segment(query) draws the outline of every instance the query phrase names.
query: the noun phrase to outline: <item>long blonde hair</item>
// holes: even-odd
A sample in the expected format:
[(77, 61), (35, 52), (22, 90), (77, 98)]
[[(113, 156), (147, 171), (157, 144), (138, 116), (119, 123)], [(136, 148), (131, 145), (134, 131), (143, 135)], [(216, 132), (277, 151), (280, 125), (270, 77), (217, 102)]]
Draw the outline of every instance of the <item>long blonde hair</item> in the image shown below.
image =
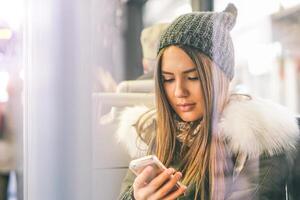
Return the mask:
[[(220, 115), (228, 99), (229, 80), (221, 70), (204, 54), (190, 47), (184, 46), (178, 46), (192, 59), (196, 66), (198, 73), (201, 87), (203, 92), (204, 102), (204, 111), (201, 128), (182, 160), (183, 165), (181, 170), (183, 174), (182, 182), (186, 185), (195, 184), (195, 199), (219, 199), (224, 199), (225, 184), (224, 183), (224, 172), (225, 162), (224, 145), (219, 136), (218, 123)], [(158, 57), (158, 63), (155, 75), (155, 87), (157, 115), (157, 126), (154, 151), (157, 156), (165, 165), (169, 166), (174, 158), (176, 143), (176, 131), (174, 119), (174, 112), (169, 103), (166, 96), (163, 85), (161, 71), (161, 61), (164, 50), (162, 50)]]

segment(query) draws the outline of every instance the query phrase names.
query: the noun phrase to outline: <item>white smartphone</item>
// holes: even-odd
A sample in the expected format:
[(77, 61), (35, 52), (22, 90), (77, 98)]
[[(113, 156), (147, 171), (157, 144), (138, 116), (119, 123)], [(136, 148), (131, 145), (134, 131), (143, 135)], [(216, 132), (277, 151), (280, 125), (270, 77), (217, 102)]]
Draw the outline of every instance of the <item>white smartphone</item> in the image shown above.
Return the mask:
[[(129, 165), (129, 169), (136, 175), (138, 175), (148, 166), (152, 166), (153, 170), (151, 175), (147, 181), (148, 182), (149, 182), (158, 175), (166, 169), (167, 169), (160, 161), (155, 155), (151, 155), (143, 157), (142, 157), (138, 159), (132, 160)], [(176, 187), (177, 188), (172, 189), (172, 191), (175, 190), (181, 186), (184, 186), (178, 181), (177, 180)], [(173, 176), (172, 174), (171, 178)]]

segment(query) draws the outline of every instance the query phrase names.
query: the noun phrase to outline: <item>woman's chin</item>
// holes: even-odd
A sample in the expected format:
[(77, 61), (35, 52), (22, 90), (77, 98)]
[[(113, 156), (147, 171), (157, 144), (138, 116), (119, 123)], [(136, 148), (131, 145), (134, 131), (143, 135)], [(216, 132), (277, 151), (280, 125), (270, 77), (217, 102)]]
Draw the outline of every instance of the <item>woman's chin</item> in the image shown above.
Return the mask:
[(201, 118), (202, 117), (187, 114), (182, 114), (184, 115), (179, 115), (182, 120), (186, 122), (190, 122), (195, 121)]

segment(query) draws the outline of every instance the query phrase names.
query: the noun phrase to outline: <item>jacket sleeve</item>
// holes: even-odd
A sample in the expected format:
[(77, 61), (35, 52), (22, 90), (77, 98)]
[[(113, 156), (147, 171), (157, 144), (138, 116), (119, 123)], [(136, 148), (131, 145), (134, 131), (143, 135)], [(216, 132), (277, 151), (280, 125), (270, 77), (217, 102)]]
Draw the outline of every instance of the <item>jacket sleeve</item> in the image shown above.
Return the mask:
[(121, 187), (121, 191), (118, 199), (121, 200), (134, 200), (133, 193), (133, 187), (132, 187), (134, 180), (136, 176), (129, 170), (128, 170), (126, 175), (124, 179), (123, 180)]
[(262, 156), (259, 158), (253, 159), (249, 159), (246, 163), (243, 169), (238, 177), (235, 182), (231, 185), (231, 191), (228, 199), (233, 200), (243, 199), (260, 200), (280, 200), (285, 199), (286, 194), (286, 190), (285, 190), (289, 175), (290, 167), (290, 163), (288, 158), (284, 153), (279, 155), (271, 156)]
[(300, 199), (300, 192), (299, 188), (300, 184), (300, 148), (300, 142), (298, 142), (296, 156), (295, 154), (295, 159), (291, 173), (290, 178), (290, 180), (288, 186), (288, 191), (289, 199), (292, 200), (296, 200)]
[(258, 199), (263, 199), (278, 200), (285, 199), (286, 197), (286, 187), (288, 180), (291, 168), (291, 161), (289, 157), (285, 154), (281, 154), (283, 155), (279, 155), (273, 156), (269, 158), (264, 158), (260, 159), (259, 168), (260, 170), (258, 179), (259, 183), (256, 188), (254, 195)]

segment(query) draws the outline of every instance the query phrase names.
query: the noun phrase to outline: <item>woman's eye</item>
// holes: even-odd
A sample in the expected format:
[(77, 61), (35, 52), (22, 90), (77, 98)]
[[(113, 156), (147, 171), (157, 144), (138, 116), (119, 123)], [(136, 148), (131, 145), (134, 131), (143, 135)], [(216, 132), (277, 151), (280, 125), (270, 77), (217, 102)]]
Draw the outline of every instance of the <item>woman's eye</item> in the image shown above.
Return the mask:
[(163, 78), (163, 82), (172, 82), (174, 79), (175, 78)]
[(189, 80), (199, 80), (199, 79), (198, 75), (197, 77), (188, 77)]

